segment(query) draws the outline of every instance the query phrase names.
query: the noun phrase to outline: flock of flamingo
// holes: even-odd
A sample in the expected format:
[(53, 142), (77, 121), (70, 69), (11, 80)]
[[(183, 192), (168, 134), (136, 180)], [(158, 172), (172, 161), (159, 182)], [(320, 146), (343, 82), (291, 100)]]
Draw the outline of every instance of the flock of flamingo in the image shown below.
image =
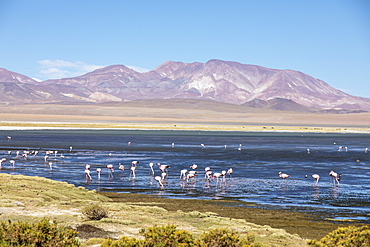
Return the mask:
[[(215, 178), (217, 184), (221, 178), (224, 182), (228, 175), (230, 179), (233, 172), (233, 168), (219, 172), (212, 172), (210, 167), (204, 167), (204, 181), (211, 181)], [(161, 173), (161, 176), (155, 176), (154, 163), (150, 162), (148, 168), (150, 173), (158, 183), (160, 187), (164, 188), (166, 178), (170, 167), (167, 165), (158, 163), (156, 164)], [(180, 174), (179, 179), (188, 182), (193, 180), (198, 174), (198, 170), (197, 172), (198, 165), (194, 164), (188, 167), (190, 168), (180, 170)], [(59, 151), (48, 151), (45, 151), (44, 162), (49, 165), (51, 171), (53, 168), (53, 163), (48, 159), (52, 154), (56, 158)], [(16, 150), (16, 158), (22, 157), (25, 159), (31, 155), (35, 156), (39, 154), (39, 151), (27, 151), (29, 150), (21, 152)], [(332, 170), (329, 175), (333, 182), (334, 186), (339, 186), (341, 175)], [(137, 166), (140, 162), (135, 160), (131, 162), (130, 171), (130, 178), (135, 179)], [(85, 166), (85, 173), (86, 181), (92, 181), (91, 170), (91, 166), (87, 163)], [(108, 178), (114, 178), (114, 167), (111, 163), (106, 166), (108, 173)], [(313, 174), (310, 176), (313, 178), (315, 187), (317, 186), (321, 175)], [(278, 175), (282, 180), (292, 176), (279, 171)], [(98, 167), (96, 170), (99, 181), (101, 177), (102, 168)], [(7, 160), (5, 157), (0, 160), (0, 170)], [(15, 165), (15, 160), (11, 158), (8, 162), (10, 163), (13, 169)], [(125, 168), (120, 162), (117, 168), (123, 172)], [(65, 159), (64, 155), (60, 153), (58, 157)], [(71, 145), (68, 152), (72, 152), (73, 148)], [(12, 140), (11, 136), (7, 136), (8, 141)], [(200, 144), (202, 148), (206, 148), (204, 144)], [(343, 147), (339, 147), (338, 151), (342, 151)], [(369, 149), (365, 148), (365, 153), (367, 153)], [(8, 155), (11, 155), (12, 151), (8, 151)], [(238, 149), (239, 151), (241, 148), (241, 144)], [(310, 153), (309, 148), (306, 152)], [(172, 147), (174, 147), (174, 143), (172, 143)], [(112, 156), (111, 152), (108, 156)], [(130, 147), (130, 142), (127, 143)], [(347, 147), (344, 148), (347, 152)], [(308, 175), (305, 176), (307, 179)]]

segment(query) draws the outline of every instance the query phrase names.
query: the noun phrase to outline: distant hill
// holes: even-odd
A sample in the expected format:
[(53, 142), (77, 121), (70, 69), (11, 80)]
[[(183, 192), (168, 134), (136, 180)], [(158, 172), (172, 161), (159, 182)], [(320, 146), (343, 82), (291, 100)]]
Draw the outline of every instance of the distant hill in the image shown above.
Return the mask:
[(0, 98), (0, 103), (12, 104), (35, 103), (102, 102), (118, 102), (147, 99), (192, 99), (207, 100), (245, 106), (278, 110), (311, 112), (316, 111), (341, 113), (370, 111), (370, 99), (347, 94), (330, 86), (323, 81), (297, 71), (272, 69), (254, 65), (241, 64), (236, 62), (217, 60), (212, 59), (206, 63), (187, 63), (168, 61), (149, 72), (140, 73), (121, 65), (111, 65), (77, 77), (51, 80), (39, 82), (25, 76), (0, 68), (0, 93), (4, 96)]

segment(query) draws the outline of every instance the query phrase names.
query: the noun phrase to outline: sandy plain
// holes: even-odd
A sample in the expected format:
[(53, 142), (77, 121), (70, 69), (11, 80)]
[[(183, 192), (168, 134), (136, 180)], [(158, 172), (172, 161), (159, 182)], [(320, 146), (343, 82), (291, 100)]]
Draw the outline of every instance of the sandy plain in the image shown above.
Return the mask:
[(85, 104), (38, 104), (16, 105), (0, 105), (0, 128), (4, 129), (15, 128), (108, 128), (135, 129), (162, 129), (185, 130), (234, 131), (276, 131), (299, 132), (349, 132), (370, 133), (370, 113), (334, 114), (310, 113), (279, 111), (252, 108), (208, 101), (188, 100), (144, 100), (119, 103)]

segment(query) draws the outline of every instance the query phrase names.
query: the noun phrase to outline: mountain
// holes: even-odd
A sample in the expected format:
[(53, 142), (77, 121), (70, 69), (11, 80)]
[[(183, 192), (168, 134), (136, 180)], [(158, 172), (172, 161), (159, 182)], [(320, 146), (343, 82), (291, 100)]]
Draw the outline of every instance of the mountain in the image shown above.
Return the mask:
[[(0, 69), (0, 92), (7, 92), (13, 97), (1, 98), (0, 103), (36, 103), (59, 102), (107, 102), (128, 101), (146, 99), (193, 99), (208, 100), (252, 107), (282, 110), (309, 111), (330, 110), (346, 112), (351, 111), (370, 111), (370, 99), (347, 94), (330, 86), (323, 81), (297, 71), (272, 69), (263, 67), (213, 59), (205, 63), (187, 63), (168, 61), (146, 73), (140, 73), (121, 65), (111, 65), (77, 77), (50, 80), (39, 82), (4, 69)], [(22, 97), (16, 97), (19, 93)]]

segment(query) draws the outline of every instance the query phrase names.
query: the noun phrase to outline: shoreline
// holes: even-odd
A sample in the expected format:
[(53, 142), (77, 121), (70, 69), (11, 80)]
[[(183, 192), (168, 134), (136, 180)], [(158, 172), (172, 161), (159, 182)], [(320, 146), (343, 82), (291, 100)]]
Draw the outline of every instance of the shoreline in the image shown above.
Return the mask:
[(160, 130), (183, 131), (208, 131), (253, 132), (259, 132), (272, 133), (276, 132), (281, 133), (287, 132), (292, 133), (334, 133), (343, 134), (347, 133), (370, 134), (370, 127), (354, 127), (332, 126), (333, 127), (325, 126), (312, 126), (278, 125), (221, 125), (215, 124), (211, 125), (199, 124), (180, 124), (152, 123), (136, 123), (126, 124), (104, 123), (84, 123), (62, 122), (33, 122), (21, 121), (17, 122), (9, 121), (0, 121), (0, 130), (4, 131), (9, 130), (87, 130)]

